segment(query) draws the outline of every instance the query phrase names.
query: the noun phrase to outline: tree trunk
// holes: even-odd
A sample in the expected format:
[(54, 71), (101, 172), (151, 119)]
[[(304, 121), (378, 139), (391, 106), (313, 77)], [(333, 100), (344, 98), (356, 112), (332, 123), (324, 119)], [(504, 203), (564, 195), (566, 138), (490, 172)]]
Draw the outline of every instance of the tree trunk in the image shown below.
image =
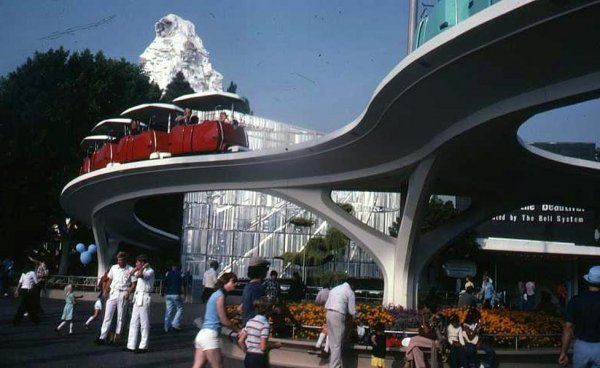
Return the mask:
[(69, 262), (70, 250), (71, 242), (69, 238), (68, 238), (61, 240), (60, 245), (61, 252), (61, 256), (59, 268), (58, 273), (60, 275), (67, 275), (69, 267)]

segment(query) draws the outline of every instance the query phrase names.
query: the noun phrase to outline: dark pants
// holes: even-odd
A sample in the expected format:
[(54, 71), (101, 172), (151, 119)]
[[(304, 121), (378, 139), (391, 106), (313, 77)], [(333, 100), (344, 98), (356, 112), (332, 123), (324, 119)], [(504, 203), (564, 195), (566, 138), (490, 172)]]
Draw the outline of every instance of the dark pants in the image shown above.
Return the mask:
[(207, 303), (208, 300), (214, 291), (214, 289), (205, 287), (201, 296), (201, 299), (203, 303)]
[(461, 346), (451, 346), (450, 349), (450, 358), (449, 363), (451, 368), (467, 367), (465, 352), (464, 348)]
[[(482, 360), (483, 365), (487, 368), (495, 367), (495, 351), (492, 346), (486, 343), (482, 343), (479, 348), (484, 351), (485, 354)], [(479, 367), (479, 362), (477, 356), (477, 346), (472, 344), (466, 343), (465, 348), (466, 358), (468, 367)]]
[(28, 313), (31, 320), (35, 323), (39, 323), (38, 310), (35, 304), (35, 288), (33, 289), (20, 289), (19, 292), (20, 299), (20, 303), (14, 318), (13, 323), (19, 325), (23, 318), (23, 314), (26, 312)]
[(40, 314), (44, 312), (41, 306), (41, 299), (40, 301), (41, 292), (43, 288), (43, 284), (38, 283), (31, 289), (32, 297), (32, 302), (33, 308), (35, 308), (38, 312), (36, 313)]
[(491, 298), (489, 299), (484, 299), (483, 302), (482, 307), (488, 309), (486, 308), (491, 308), (492, 306), (492, 300)]
[(524, 310), (527, 311), (533, 311), (535, 308), (535, 294), (531, 295), (529, 295), (528, 294), (527, 299), (525, 302), (525, 306)]
[(245, 359), (244, 360), (244, 364), (245, 368), (267, 368), (269, 367), (267, 355), (266, 354), (246, 353)]

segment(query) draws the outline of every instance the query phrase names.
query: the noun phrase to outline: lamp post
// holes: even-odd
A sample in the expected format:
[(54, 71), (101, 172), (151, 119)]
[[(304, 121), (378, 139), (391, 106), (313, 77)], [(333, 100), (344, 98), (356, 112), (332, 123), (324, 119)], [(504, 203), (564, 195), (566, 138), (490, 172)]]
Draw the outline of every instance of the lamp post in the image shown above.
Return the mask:
[(306, 244), (303, 250), (303, 266), (302, 264), (303, 271), (303, 279), (305, 283), (306, 281), (306, 267), (305, 263), (306, 259)]

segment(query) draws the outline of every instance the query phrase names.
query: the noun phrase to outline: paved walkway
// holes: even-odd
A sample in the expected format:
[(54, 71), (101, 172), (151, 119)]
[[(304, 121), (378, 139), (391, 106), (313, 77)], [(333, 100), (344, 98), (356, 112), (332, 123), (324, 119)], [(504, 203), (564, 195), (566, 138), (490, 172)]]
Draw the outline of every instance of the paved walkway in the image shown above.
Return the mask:
[[(105, 346), (96, 346), (93, 342), (100, 328), (101, 321), (93, 321), (91, 330), (84, 330), (83, 325), (93, 310), (93, 302), (84, 301), (75, 305), (74, 335), (68, 335), (68, 326), (63, 327), (60, 336), (53, 330), (60, 321), (64, 302), (60, 300), (42, 299), (42, 305), (45, 311), (40, 324), (35, 326), (26, 316), (21, 326), (12, 326), (12, 320), (18, 304), (15, 298), (0, 297), (0, 367), (59, 367), (63, 368), (74, 367), (105, 367), (109, 368), (120, 367), (191, 367), (193, 363), (193, 340), (198, 330), (192, 325), (193, 319), (201, 315), (202, 306), (195, 304), (184, 304), (184, 329), (180, 332), (163, 333), (164, 303), (153, 303), (151, 313), (150, 351), (145, 354), (135, 354), (121, 351), (121, 347)], [(241, 367), (240, 362), (225, 361), (225, 367), (232, 368)]]

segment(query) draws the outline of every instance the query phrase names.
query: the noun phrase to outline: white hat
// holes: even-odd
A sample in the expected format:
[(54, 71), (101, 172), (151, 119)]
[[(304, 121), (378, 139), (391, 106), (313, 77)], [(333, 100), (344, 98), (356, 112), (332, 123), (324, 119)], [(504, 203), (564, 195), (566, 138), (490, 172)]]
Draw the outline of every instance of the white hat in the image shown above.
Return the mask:
[(591, 267), (588, 273), (588, 274), (583, 276), (584, 280), (590, 284), (599, 285), (600, 285), (600, 266), (595, 266)]
[(249, 267), (262, 266), (266, 266), (270, 265), (270, 262), (261, 257), (255, 257), (257, 256), (250, 258), (249, 263)]

